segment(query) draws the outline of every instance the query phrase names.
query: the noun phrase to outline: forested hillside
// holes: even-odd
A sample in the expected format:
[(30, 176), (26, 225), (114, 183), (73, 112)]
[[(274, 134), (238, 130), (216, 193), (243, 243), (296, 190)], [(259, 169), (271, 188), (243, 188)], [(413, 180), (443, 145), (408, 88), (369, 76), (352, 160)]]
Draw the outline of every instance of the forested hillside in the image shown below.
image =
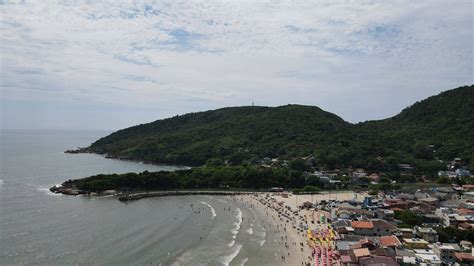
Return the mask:
[(324, 111), (317, 107), (294, 105), (275, 107), (233, 107), (178, 116), (120, 130), (97, 141), (82, 151), (99, 153), (118, 158), (140, 160), (155, 163), (177, 164), (195, 166), (204, 164), (208, 159), (217, 158), (234, 165), (245, 163), (259, 163), (263, 157), (278, 158), (282, 160), (312, 155), (314, 166), (324, 169), (331, 169), (351, 166), (384, 171), (397, 171), (399, 163), (411, 163), (420, 174), (432, 174), (445, 165), (438, 160), (450, 160), (457, 156), (474, 166), (474, 86), (465, 86), (445, 92), (414, 104), (392, 118), (355, 124), (348, 123), (336, 115)]

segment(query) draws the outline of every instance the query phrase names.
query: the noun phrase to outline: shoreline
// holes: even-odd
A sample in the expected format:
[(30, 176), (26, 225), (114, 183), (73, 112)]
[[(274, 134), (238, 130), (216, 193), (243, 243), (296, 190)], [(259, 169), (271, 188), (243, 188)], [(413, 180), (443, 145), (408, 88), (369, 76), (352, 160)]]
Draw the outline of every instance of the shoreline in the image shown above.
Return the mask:
[[(125, 202), (154, 197), (187, 196), (220, 196), (229, 197), (243, 204), (249, 209), (257, 213), (255, 223), (259, 220), (265, 229), (267, 237), (259, 247), (265, 246), (265, 256), (272, 256), (268, 259), (273, 261), (273, 265), (312, 265), (314, 262), (313, 250), (311, 244), (308, 240), (307, 230), (310, 228), (324, 228), (325, 225), (316, 222), (322, 213), (328, 218), (329, 213), (321, 211), (316, 212), (307, 210), (299, 207), (307, 200), (316, 203), (322, 200), (330, 200), (334, 198), (341, 200), (362, 200), (363, 194), (351, 191), (338, 192), (328, 191), (322, 191), (317, 194), (309, 195), (301, 195), (289, 194), (288, 197), (282, 197), (281, 193), (269, 192), (231, 191), (217, 191), (201, 190), (177, 191), (145, 191), (126, 194), (119, 191), (109, 191), (107, 195), (117, 197), (120, 201)], [(211, 214), (214, 218), (213, 212), (211, 207)], [(256, 259), (250, 258), (250, 262)]]
[(199, 166), (193, 166), (177, 164), (171, 164), (164, 162), (154, 162), (143, 160), (139, 160), (126, 158), (122, 158), (109, 155), (104, 153), (100, 153), (89, 151), (85, 148), (78, 148), (80, 149), (72, 150), (67, 150), (63, 151), (63, 153), (70, 154), (91, 154), (100, 156), (105, 159), (117, 160), (122, 161), (132, 162), (142, 164), (146, 164), (156, 166), (170, 166), (179, 168), (175, 170), (183, 170), (190, 169), (196, 167), (201, 167)]
[(284, 217), (281, 212), (284, 208), (278, 209), (269, 199), (274, 196), (270, 196), (274, 193), (267, 192), (269, 193), (260, 193), (251, 195), (243, 196), (241, 200), (245, 203), (250, 204), (250, 207), (260, 214), (263, 219), (276, 234), (282, 234), (281, 241), (278, 242), (279, 248), (274, 252), (279, 253), (278, 258), (282, 265), (306, 265), (311, 263), (311, 250), (307, 243), (305, 233), (298, 230), (298, 226), (300, 221), (297, 216), (289, 217)]

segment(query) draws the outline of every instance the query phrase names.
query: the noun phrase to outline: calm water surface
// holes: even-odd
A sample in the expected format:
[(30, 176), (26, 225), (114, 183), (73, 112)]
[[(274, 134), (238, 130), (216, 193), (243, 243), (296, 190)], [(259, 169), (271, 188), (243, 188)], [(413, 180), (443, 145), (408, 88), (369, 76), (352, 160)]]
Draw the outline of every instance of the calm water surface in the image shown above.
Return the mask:
[(125, 204), (114, 198), (93, 198), (56, 195), (49, 192), (48, 188), (69, 179), (103, 173), (118, 173), (165, 170), (176, 170), (175, 166), (159, 166), (107, 159), (91, 154), (64, 154), (63, 150), (86, 146), (110, 132), (15, 131), (0, 132), (0, 265), (62, 265), (69, 264), (120, 265), (264, 265), (274, 265), (277, 260), (276, 255), (278, 235), (267, 234), (254, 211), (228, 197), (179, 197), (151, 198)]

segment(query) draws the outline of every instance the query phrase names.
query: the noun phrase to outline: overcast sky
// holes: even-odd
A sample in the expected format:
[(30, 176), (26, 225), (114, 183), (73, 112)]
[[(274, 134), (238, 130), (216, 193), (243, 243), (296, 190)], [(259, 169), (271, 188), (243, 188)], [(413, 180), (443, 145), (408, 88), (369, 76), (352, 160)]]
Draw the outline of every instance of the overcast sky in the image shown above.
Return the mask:
[(1, 128), (116, 129), (188, 112), (252, 104), (274, 106), (294, 103), (318, 106), (351, 122), (356, 122), (390, 117), (414, 102), (448, 89), (473, 83), (473, 5), (471, 0), (337, 1), (176, 1), (16, 1), (0, 0)]

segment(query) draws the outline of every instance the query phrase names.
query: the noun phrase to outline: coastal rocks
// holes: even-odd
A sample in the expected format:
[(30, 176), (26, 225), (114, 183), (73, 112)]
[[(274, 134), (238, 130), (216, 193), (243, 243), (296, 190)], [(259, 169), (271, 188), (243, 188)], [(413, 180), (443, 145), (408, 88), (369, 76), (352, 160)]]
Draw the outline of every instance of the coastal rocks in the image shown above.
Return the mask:
[(87, 192), (85, 191), (70, 187), (59, 186), (54, 186), (50, 188), (50, 191), (54, 193), (68, 195), (74, 195), (72, 196), (83, 194), (87, 194)]
[(104, 195), (113, 195), (117, 194), (116, 190), (106, 190), (101, 193)]
[(138, 200), (144, 198), (154, 197), (171, 196), (195, 195), (214, 195), (214, 196), (218, 195), (223, 196), (235, 195), (254, 194), (251, 192), (243, 192), (221, 191), (155, 191), (153, 192), (145, 192), (133, 193), (129, 194), (119, 197), (119, 201), (131, 201)]
[(94, 192), (90, 192), (78, 189), (70, 179), (60, 186), (54, 186), (50, 188), (51, 192), (59, 194), (70, 195), (76, 196), (77, 195), (100, 196), (117, 196), (119, 201), (132, 201), (151, 197), (174, 196), (199, 195), (229, 196), (232, 195), (238, 195), (253, 194), (253, 192), (222, 191), (153, 191), (141, 192), (129, 193), (122, 191), (112, 190), (108, 190), (102, 191), (98, 193)]
[(64, 151), (64, 153), (75, 154), (85, 153), (89, 153), (90, 152), (88, 148), (79, 148), (81, 147), (78, 148), (74, 150), (68, 150)]

